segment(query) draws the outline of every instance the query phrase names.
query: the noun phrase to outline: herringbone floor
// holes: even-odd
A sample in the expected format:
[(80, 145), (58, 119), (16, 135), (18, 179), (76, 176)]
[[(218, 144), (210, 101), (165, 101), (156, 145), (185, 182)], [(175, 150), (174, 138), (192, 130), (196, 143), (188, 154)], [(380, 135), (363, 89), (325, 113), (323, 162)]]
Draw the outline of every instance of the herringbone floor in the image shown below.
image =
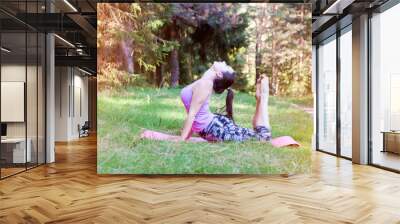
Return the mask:
[(0, 223), (173, 223), (374, 223), (400, 223), (400, 175), (381, 170), (373, 167), (353, 165), (348, 161), (320, 153), (313, 153), (313, 173), (309, 175), (296, 175), (288, 177), (276, 176), (110, 176), (97, 176), (96, 171), (96, 138), (87, 138), (82, 141), (57, 145), (57, 163), (40, 167), (10, 178), (0, 181)]

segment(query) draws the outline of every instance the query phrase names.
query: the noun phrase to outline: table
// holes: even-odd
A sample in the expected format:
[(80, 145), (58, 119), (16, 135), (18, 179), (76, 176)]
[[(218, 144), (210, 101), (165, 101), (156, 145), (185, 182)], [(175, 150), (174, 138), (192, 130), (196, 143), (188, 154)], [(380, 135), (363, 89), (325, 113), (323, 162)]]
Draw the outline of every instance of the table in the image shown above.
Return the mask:
[[(9, 158), (6, 158), (6, 161), (12, 163), (22, 163), (31, 162), (31, 146), (32, 142), (30, 138), (27, 138), (25, 143), (25, 138), (4, 138), (6, 139), (1, 139), (2, 149), (2, 157), (5, 158), (3, 155), (12, 154), (12, 161), (10, 155)], [(27, 149), (25, 152), (25, 146), (26, 142), (28, 143), (26, 149)], [(11, 149), (10, 146), (14, 146)]]
[(380, 133), (383, 133), (383, 148), (382, 152), (390, 152), (398, 154), (400, 154), (400, 131), (384, 131)]

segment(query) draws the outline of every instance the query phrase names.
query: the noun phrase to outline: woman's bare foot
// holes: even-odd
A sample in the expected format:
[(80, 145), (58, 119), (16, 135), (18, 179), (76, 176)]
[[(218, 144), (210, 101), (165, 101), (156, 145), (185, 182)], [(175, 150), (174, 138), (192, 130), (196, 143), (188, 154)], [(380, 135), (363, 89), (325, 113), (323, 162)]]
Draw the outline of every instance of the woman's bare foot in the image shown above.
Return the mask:
[(259, 78), (257, 79), (256, 86), (256, 90), (255, 95), (257, 100), (260, 100), (261, 95), (262, 91), (261, 92), (262, 86), (261, 88), (263, 80), (267, 79), (267, 83), (268, 82), (268, 78), (265, 74), (261, 74)]
[(264, 95), (264, 96), (268, 97), (269, 93), (269, 78), (265, 76), (264, 75), (261, 79), (260, 84), (261, 82), (260, 87), (261, 85), (260, 90), (260, 95)]
[(264, 124), (264, 126), (270, 129), (269, 114), (269, 107), (268, 103), (269, 99), (269, 78), (265, 76), (261, 79), (260, 90), (260, 97), (259, 99), (260, 103), (262, 120)]
[(261, 82), (257, 81), (256, 85), (256, 89), (255, 96), (257, 101), (259, 101), (261, 96)]

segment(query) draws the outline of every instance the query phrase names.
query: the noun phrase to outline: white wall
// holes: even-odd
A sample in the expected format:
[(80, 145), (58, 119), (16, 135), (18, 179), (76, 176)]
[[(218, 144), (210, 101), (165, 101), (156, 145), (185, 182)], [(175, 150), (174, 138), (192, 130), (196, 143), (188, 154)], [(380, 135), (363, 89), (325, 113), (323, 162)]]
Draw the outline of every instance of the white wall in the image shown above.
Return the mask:
[(1, 75), (2, 81), (20, 81), (25, 82), (25, 74), (26, 74), (25, 70), (26, 68), (24, 63), (24, 65), (12, 64), (6, 64), (1, 66)]
[[(1, 122), (24, 122), (25, 120), (24, 116), (25, 108), (25, 82), (7, 82), (1, 81), (1, 108), (5, 108), (1, 110)], [(36, 108), (36, 105), (33, 106)]]
[[(26, 109), (24, 105), (20, 110), (21, 114), (26, 112), (27, 118), (21, 122), (5, 122), (7, 125), (7, 137), (12, 138), (24, 138), (25, 134), (29, 140), (31, 150), (32, 160), (34, 163), (38, 157), (40, 163), (45, 163), (44, 159), (45, 141), (44, 137), (45, 133), (44, 102), (45, 97), (44, 94), (44, 76), (41, 65), (38, 67), (30, 65), (12, 63), (14, 64), (3, 64), (1, 67), (2, 82), (24, 82), (26, 85)], [(16, 112), (6, 110), (13, 110), (9, 107), (2, 107), (1, 110), (10, 113), (14, 113)], [(22, 95), (24, 94), (24, 90), (20, 90)], [(2, 98), (7, 96), (2, 95)]]
[(56, 67), (56, 83), (55, 104), (56, 128), (55, 141), (67, 141), (79, 138), (78, 125), (83, 125), (88, 119), (88, 78), (81, 72), (78, 69), (70, 67)]
[[(77, 128), (78, 124), (83, 125), (85, 121), (88, 121), (88, 78), (83, 76), (82, 77), (80, 71), (77, 76), (76, 73), (77, 69), (76, 71), (75, 69), (74, 82), (75, 90), (74, 94), (75, 104), (74, 110), (75, 109), (74, 119), (72, 119), (72, 130), (71, 134), (76, 137), (79, 137), (78, 129)], [(76, 97), (80, 94), (80, 99)], [(79, 104), (78, 100), (81, 100), (80, 105), (77, 104)], [(80, 93), (77, 92), (80, 90)], [(78, 110), (81, 109), (81, 112)], [(78, 107), (81, 106), (81, 108)]]
[(55, 141), (67, 141), (68, 139), (69, 126), (68, 122), (69, 112), (69, 95), (68, 97), (70, 81), (69, 68), (65, 67), (56, 67), (55, 70)]
[[(25, 69), (26, 69), (25, 65), (11, 64), (7, 65), (2, 65), (1, 68), (1, 81), (18, 81), (25, 82), (25, 73), (26, 75)], [(7, 137), (25, 137), (25, 122), (10, 122), (12, 123), (7, 123)], [(1, 110), (5, 110), (8, 108), (1, 108)]]
[[(27, 70), (28, 74), (28, 80), (29, 86), (36, 86), (36, 80), (31, 80), (31, 74), (36, 74), (36, 66), (29, 66), (25, 67), (25, 65), (13, 64), (5, 64), (1, 66), (1, 81), (5, 82), (9, 81), (14, 82), (14, 81), (27, 83), (26, 82), (25, 78)], [(27, 106), (32, 108), (27, 108), (28, 132), (28, 138), (31, 132), (28, 130), (36, 130), (36, 122), (37, 118), (36, 111), (37, 102), (36, 95), (36, 88), (27, 88)], [(25, 130), (26, 122), (7, 122), (7, 133), (8, 137), (25, 137)], [(9, 108), (1, 108), (1, 110), (6, 110)]]

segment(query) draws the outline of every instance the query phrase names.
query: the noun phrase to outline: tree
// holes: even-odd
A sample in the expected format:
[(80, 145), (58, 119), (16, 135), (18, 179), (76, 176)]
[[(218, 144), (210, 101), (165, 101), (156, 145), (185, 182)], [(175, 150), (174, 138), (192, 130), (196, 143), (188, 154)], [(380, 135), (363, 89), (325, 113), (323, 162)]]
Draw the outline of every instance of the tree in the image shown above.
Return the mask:
[[(149, 76), (154, 76), (158, 66), (163, 63), (176, 44), (176, 43), (166, 40), (157, 35), (168, 19), (165, 14), (169, 9), (167, 4), (154, 4), (144, 3), (142, 4), (104, 3), (99, 5), (98, 16), (98, 33), (99, 65), (99, 80), (104, 80), (112, 85), (126, 85), (135, 80), (142, 79), (139, 73), (143, 73), (147, 75), (146, 79), (153, 79)], [(161, 84), (162, 77), (157, 77)], [(162, 71), (157, 73), (162, 76)]]
[(104, 82), (110, 86), (149, 85), (160, 87), (166, 86), (175, 87), (179, 85), (187, 84), (200, 77), (213, 61), (223, 60), (230, 64), (238, 74), (234, 86), (237, 90), (244, 91), (254, 90), (254, 86), (247, 84), (258, 78), (260, 74), (266, 73), (270, 78), (270, 90), (272, 95), (305, 95), (311, 93), (311, 9), (309, 5), (303, 4), (265, 4), (255, 3), (245, 4), (223, 3), (174, 3), (170, 4), (138, 3), (126, 4), (116, 3), (99, 4), (98, 17), (98, 41), (99, 83)]
[(253, 40), (255, 51), (254, 55), (255, 67), (255, 78), (257, 79), (261, 73), (266, 73), (270, 78), (270, 94), (274, 95), (301, 94), (303, 95), (311, 93), (311, 57), (311, 37), (310, 33), (311, 27), (311, 8), (303, 4), (253, 4), (254, 11), (252, 15), (256, 28), (252, 31), (255, 37)]
[[(171, 51), (169, 63), (171, 70), (171, 87), (178, 85), (180, 75), (180, 63), (179, 50), (176, 48), (187, 49), (190, 53), (190, 60), (186, 60), (186, 63), (196, 63), (191, 56), (194, 54), (199, 54), (200, 63), (206, 63), (212, 60), (220, 60), (231, 61), (230, 54), (234, 54), (239, 48), (246, 45), (246, 37), (243, 31), (247, 26), (247, 21), (244, 13), (238, 13), (239, 5), (228, 3), (210, 3), (206, 4), (192, 3), (173, 3), (171, 7), (172, 14), (171, 21), (165, 28), (169, 41), (177, 41), (181, 44)], [(191, 64), (186, 67), (193, 68)], [(186, 73), (192, 74), (191, 71)]]

